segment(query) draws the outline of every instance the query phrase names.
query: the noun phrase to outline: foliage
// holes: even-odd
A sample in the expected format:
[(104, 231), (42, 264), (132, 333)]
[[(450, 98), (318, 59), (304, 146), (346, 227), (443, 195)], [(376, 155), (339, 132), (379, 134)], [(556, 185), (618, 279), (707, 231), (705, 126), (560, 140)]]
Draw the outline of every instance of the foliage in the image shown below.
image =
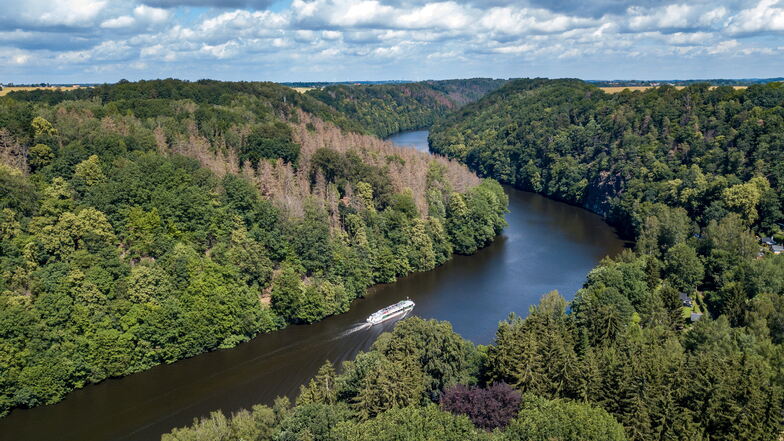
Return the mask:
[[(495, 343), (487, 349), (481, 374), (485, 382), (502, 381), (541, 398), (524, 400), (528, 406), (503, 434), (510, 439), (621, 439), (650, 440), (673, 439), (775, 439), (782, 430), (781, 333), (782, 257), (766, 255), (755, 236), (775, 234), (782, 220), (784, 104), (780, 98), (780, 83), (739, 90), (696, 84), (680, 90), (668, 87), (609, 95), (579, 80), (513, 80), (495, 92), (440, 121), (431, 132), (431, 147), (438, 152), (461, 159), (479, 174), (587, 208), (604, 216), (636, 241), (636, 249), (604, 260), (592, 271), (570, 305), (553, 293), (543, 298), (524, 320), (514, 315), (498, 326)], [(704, 315), (695, 324), (683, 319), (696, 311)], [(456, 199), (452, 211), (462, 210)]]
[[(68, 92), (40, 91), (0, 98), (0, 132), (27, 155), (24, 162), (0, 165), (0, 387), (0, 416), (15, 407), (30, 407), (59, 401), (72, 389), (220, 348), (228, 348), (291, 323), (311, 323), (342, 312), (373, 283), (388, 282), (411, 272), (429, 270), (449, 259), (454, 249), (467, 254), (488, 243), (502, 227), (507, 201), (499, 184), (478, 181), (465, 167), (413, 151), (394, 164), (382, 159), (389, 153), (378, 139), (345, 133), (340, 129), (362, 131), (352, 120), (311, 97), (271, 83), (190, 82), (164, 80), (101, 86)], [(454, 221), (442, 208), (451, 192), (465, 198), (467, 212), (476, 219), (464, 231), (470, 247), (458, 247), (444, 226)], [(432, 360), (418, 374), (432, 382), (399, 399), (418, 402), (424, 393), (434, 394), (445, 383), (464, 380), (454, 372), (464, 365), (441, 365)], [(299, 132), (302, 120), (361, 141), (351, 150)], [(425, 177), (430, 163), (450, 167), (453, 176)], [(368, 384), (361, 396), (386, 408), (388, 403)], [(422, 197), (414, 197), (412, 182), (426, 184)], [(330, 401), (321, 393), (310, 401)], [(423, 194), (431, 194), (432, 210)]]
[(353, 120), (377, 136), (384, 137), (402, 131), (428, 127), (448, 112), (477, 99), (502, 85), (506, 81), (484, 78), (476, 78), (461, 80), (431, 81), (416, 83), (370, 85), (336, 85), (308, 91), (307, 94), (327, 104)]
[[(219, 413), (163, 437), (168, 440), (215, 439), (337, 439), (682, 440), (777, 440), (783, 425), (784, 257), (761, 254), (755, 234), (775, 233), (782, 201), (782, 108), (780, 84), (753, 86), (744, 91), (700, 85), (607, 95), (577, 80), (519, 80), (445, 118), (431, 134), (434, 148), (464, 161), (481, 174), (586, 207), (607, 217), (637, 241), (637, 247), (600, 262), (570, 304), (555, 291), (544, 296), (525, 318), (514, 315), (500, 323), (493, 344), (479, 348), (455, 334), (448, 323), (408, 318), (338, 371), (328, 362), (301, 391), (295, 408), (284, 400), (227, 418)], [(339, 120), (338, 113), (306, 96), (289, 102), (285, 91), (251, 82), (230, 86), (208, 82), (178, 84), (167, 81), (99, 88), (101, 104), (65, 100), (59, 95), (38, 95), (57, 103), (57, 110), (3, 99), (0, 115), (21, 144), (54, 146), (37, 149), (29, 176), (5, 165), (0, 170), (2, 231), (0, 318), (3, 406), (33, 406), (56, 401), (74, 387), (238, 342), (287, 322), (311, 322), (342, 310), (371, 283), (391, 281), (407, 272), (432, 268), (454, 252), (473, 253), (502, 229), (507, 198), (496, 181), (456, 189), (438, 162), (430, 162), (420, 192), (394, 186), (393, 170), (404, 158), (375, 162), (359, 150), (320, 150), (305, 142), (296, 159), (276, 157), (278, 181), (250, 180), (271, 170), (267, 158), (240, 170), (210, 173), (192, 159), (154, 152), (159, 142), (198, 135), (181, 130), (193, 120), (200, 135), (238, 155), (246, 134), (279, 121), (280, 113), (296, 119), (310, 106)], [(317, 187), (294, 205), (275, 204), (261, 195), (279, 183)], [(388, 128), (362, 99), (353, 118), (378, 118), (377, 130)], [(500, 428), (510, 415), (516, 391), (523, 394), (521, 409), (505, 428)], [(697, 323), (687, 323), (683, 313), (705, 313)], [(257, 115), (250, 125), (233, 125), (251, 113)], [(691, 297), (692, 307), (683, 307), (681, 291)], [(408, 115), (431, 117), (415, 108)]]
[(462, 441), (468, 439), (483, 439), (466, 417), (453, 415), (439, 410), (436, 406), (432, 404), (424, 407), (407, 407), (388, 411), (369, 421), (358, 423), (349, 422), (338, 425), (335, 431), (340, 439), (351, 441), (391, 441), (395, 440), (418, 441), (436, 440), (451, 441)]
[[(410, 318), (399, 322), (392, 333), (382, 335), (369, 353), (361, 353), (352, 361), (345, 362), (339, 375), (328, 362), (300, 393), (296, 406), (280, 428), (276, 439), (440, 439), (577, 440), (626, 440), (694, 439), (703, 436), (718, 440), (745, 439), (775, 440), (780, 431), (783, 388), (771, 355), (781, 350), (772, 346), (768, 336), (781, 334), (780, 296), (758, 296), (748, 319), (755, 325), (745, 328), (732, 328), (726, 318), (704, 319), (685, 332), (652, 322), (644, 327), (633, 321), (616, 337), (587, 342), (588, 329), (565, 311), (566, 302), (555, 293), (549, 293), (525, 320), (517, 317), (500, 324), (496, 340), (486, 351), (482, 364), (452, 362), (472, 344), (452, 334), (447, 323)], [(440, 382), (435, 399), (424, 392), (434, 384), (431, 365), (455, 368), (461, 383)], [(515, 381), (515, 389), (494, 380), (501, 377)], [(479, 379), (480, 386), (463, 386)], [(199, 431), (200, 423), (190, 429)]]
[(250, 410), (242, 410), (234, 414), (229, 419), (220, 411), (212, 412), (208, 418), (196, 419), (191, 427), (177, 428), (171, 432), (162, 436), (162, 441), (197, 441), (230, 439), (243, 440), (272, 440), (278, 426), (281, 422), (281, 414), (267, 406), (256, 405)]
[(474, 386), (457, 385), (445, 390), (440, 402), (440, 406), (444, 410), (457, 415), (465, 415), (469, 417), (475, 426), (487, 430), (506, 427), (511, 419), (517, 416), (520, 403), (520, 394), (505, 383), (495, 383), (485, 388)]
[(626, 439), (622, 426), (610, 415), (602, 409), (565, 400), (546, 400), (536, 397), (526, 396), (519, 417), (513, 421), (508, 429), (501, 438), (502, 440), (539, 441), (622, 441)]
[(743, 90), (694, 83), (680, 90), (666, 86), (641, 91), (610, 94), (579, 80), (524, 79), (511, 81), (499, 89), (439, 121), (430, 132), (431, 148), (436, 152), (461, 159), (480, 175), (581, 206), (601, 214), (620, 227), (628, 236), (637, 236), (649, 212), (650, 203), (662, 203), (683, 209), (689, 218), (703, 227), (731, 212), (737, 213), (749, 225), (755, 225), (764, 233), (773, 233), (782, 217), (781, 207), (784, 202), (784, 148), (780, 134), (784, 128), (784, 103), (780, 98), (780, 83), (755, 85)]
[(305, 439), (332, 441), (337, 441), (343, 438), (333, 434), (333, 428), (338, 424), (351, 418), (352, 414), (348, 407), (343, 403), (330, 405), (329, 404), (304, 404), (296, 406), (281, 423), (280, 432), (275, 436), (275, 441), (299, 441)]

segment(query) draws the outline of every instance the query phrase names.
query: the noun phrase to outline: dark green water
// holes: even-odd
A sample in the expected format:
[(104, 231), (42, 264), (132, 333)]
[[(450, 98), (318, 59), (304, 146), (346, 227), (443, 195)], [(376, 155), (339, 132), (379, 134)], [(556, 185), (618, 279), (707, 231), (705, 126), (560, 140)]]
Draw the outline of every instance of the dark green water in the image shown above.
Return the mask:
[[(110, 380), (73, 392), (61, 403), (29, 410), (17, 410), (0, 421), (0, 439), (48, 441), (153, 440), (174, 427), (187, 425), (195, 418), (218, 408), (227, 413), (258, 403), (269, 403), (278, 395), (294, 395), (301, 384), (313, 375), (326, 359), (337, 362), (353, 358), (358, 351), (368, 349), (377, 336), (395, 324), (389, 322), (370, 328), (360, 326), (368, 314), (408, 296), (417, 303), (413, 315), (450, 321), (457, 332), (476, 343), (491, 343), (498, 322), (513, 311), (522, 315), (546, 292), (556, 289), (569, 299), (581, 285), (587, 274), (604, 256), (617, 254), (624, 246), (610, 227), (594, 214), (529, 193), (507, 188), (510, 201), (509, 225), (493, 244), (472, 256), (459, 256), (433, 271), (411, 275), (393, 284), (374, 287), (366, 298), (356, 301), (349, 312), (309, 326), (293, 326), (278, 332), (260, 336), (233, 349), (216, 351), (119, 379)], [(427, 151), (427, 130), (396, 135), (390, 139), (401, 144)]]

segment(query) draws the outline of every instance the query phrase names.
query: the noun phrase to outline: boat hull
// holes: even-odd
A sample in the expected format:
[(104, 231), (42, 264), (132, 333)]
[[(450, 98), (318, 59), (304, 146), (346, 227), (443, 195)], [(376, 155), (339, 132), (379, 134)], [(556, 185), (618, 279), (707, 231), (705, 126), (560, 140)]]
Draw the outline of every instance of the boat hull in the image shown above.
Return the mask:
[(379, 324), (395, 318), (400, 317), (406, 314), (411, 311), (414, 307), (414, 303), (410, 301), (410, 304), (397, 310), (388, 313), (383, 315), (377, 315), (378, 313), (372, 315), (367, 318), (366, 322), (372, 325)]

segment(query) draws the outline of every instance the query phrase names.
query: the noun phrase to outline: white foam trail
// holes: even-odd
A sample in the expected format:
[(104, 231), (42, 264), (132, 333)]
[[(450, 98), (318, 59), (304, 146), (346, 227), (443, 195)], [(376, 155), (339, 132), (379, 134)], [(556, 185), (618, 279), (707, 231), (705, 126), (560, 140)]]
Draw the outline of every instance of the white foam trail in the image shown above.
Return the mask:
[(363, 323), (357, 323), (353, 325), (346, 330), (336, 336), (331, 340), (336, 340), (347, 336), (359, 331), (363, 329), (369, 328), (371, 325), (365, 322)]

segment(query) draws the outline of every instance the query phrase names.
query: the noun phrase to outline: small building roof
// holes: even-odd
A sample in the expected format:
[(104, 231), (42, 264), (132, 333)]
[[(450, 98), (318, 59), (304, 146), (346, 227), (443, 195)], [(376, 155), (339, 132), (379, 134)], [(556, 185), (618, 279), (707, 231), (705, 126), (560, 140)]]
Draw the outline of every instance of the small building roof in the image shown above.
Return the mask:
[(771, 237), (764, 237), (760, 239), (762, 243), (768, 245), (774, 245), (776, 244), (775, 240)]
[(681, 292), (679, 295), (679, 299), (682, 301), (691, 301), (691, 299), (687, 293)]
[(775, 254), (779, 254), (784, 253), (784, 246), (780, 245), (772, 245), (771, 248), (773, 253)]
[(695, 322), (701, 319), (703, 315), (702, 313), (696, 313), (692, 312), (690, 315), (690, 320), (691, 322)]

